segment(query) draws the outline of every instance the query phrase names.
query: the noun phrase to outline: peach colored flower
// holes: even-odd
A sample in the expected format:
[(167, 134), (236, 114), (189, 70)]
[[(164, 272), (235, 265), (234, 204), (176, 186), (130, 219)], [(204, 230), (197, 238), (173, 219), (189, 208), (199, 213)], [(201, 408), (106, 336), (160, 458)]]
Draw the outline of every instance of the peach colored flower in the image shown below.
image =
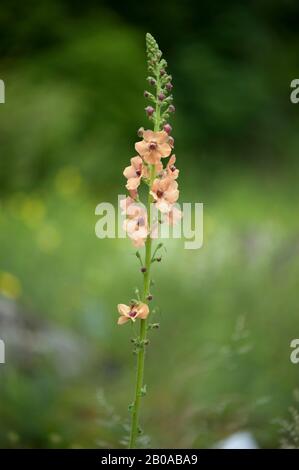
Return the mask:
[(123, 227), (132, 241), (135, 247), (140, 247), (144, 246), (145, 241), (148, 235), (147, 212), (145, 208), (141, 205), (135, 202), (132, 198), (129, 197), (120, 201), (123, 216), (125, 214), (127, 217), (123, 224)]
[(143, 132), (143, 140), (135, 144), (135, 149), (139, 154), (147, 163), (152, 164), (156, 164), (160, 161), (161, 157), (168, 157), (171, 152), (171, 147), (168, 142), (169, 138), (168, 134), (164, 131), (155, 132), (151, 130), (147, 130)]
[(131, 198), (135, 201), (138, 199), (138, 193), (137, 189), (133, 190), (129, 190), (129, 194)]
[(172, 155), (169, 160), (166, 167), (166, 175), (173, 179), (177, 179), (179, 175), (179, 171), (176, 167), (175, 165), (176, 159), (175, 155)]
[(140, 156), (136, 156), (136, 157), (131, 158), (131, 165), (125, 168), (123, 175), (127, 178), (127, 182), (126, 187), (129, 190), (136, 190), (140, 184), (143, 173), (144, 175), (143, 162)]
[(128, 196), (128, 197), (121, 199), (119, 205), (120, 203), (121, 213), (122, 215), (126, 215), (127, 213), (127, 211), (130, 205), (131, 205), (136, 202), (135, 201), (132, 197)]
[(124, 229), (127, 233), (132, 242), (135, 247), (143, 247), (145, 243), (146, 239), (148, 235), (147, 220), (145, 216), (142, 216), (130, 219), (126, 219), (124, 223)]
[(118, 304), (117, 308), (120, 315), (117, 322), (120, 326), (121, 325), (129, 321), (130, 320), (134, 322), (135, 322), (137, 318), (144, 319), (146, 319), (149, 314), (149, 309), (147, 305), (143, 303), (140, 302), (139, 304), (133, 304), (130, 306), (128, 306), (124, 304)]
[(177, 222), (181, 219), (183, 215), (181, 211), (177, 208), (176, 207), (172, 207), (172, 208), (169, 212), (165, 214), (165, 218), (166, 222), (170, 225), (176, 225)]
[(147, 219), (147, 213), (146, 209), (142, 204), (135, 201), (134, 202), (134, 203), (128, 205), (126, 212), (127, 217), (130, 219), (137, 219), (141, 217)]
[(144, 214), (146, 215), (146, 209), (144, 205), (140, 202), (138, 202), (130, 196), (129, 195), (128, 197), (121, 199), (119, 205), (120, 203), (121, 213), (123, 215), (125, 215), (130, 218), (136, 218)]
[(171, 211), (173, 205), (177, 200), (179, 196), (178, 185), (176, 181), (171, 178), (167, 177), (160, 178), (162, 179), (156, 178), (154, 181), (150, 193), (153, 197), (156, 203), (156, 207), (163, 213), (166, 213)]

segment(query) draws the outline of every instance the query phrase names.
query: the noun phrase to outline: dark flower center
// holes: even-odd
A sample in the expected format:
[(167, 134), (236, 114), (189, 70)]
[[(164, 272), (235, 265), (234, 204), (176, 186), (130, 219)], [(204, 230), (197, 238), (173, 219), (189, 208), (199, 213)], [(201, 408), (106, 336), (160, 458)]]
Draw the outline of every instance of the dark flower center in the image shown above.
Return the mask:
[(139, 177), (141, 175), (141, 171), (140, 170), (136, 170), (136, 175)]
[(145, 221), (143, 217), (139, 217), (137, 223), (138, 226), (143, 226), (145, 225)]
[(157, 147), (157, 143), (155, 142), (150, 142), (149, 147), (150, 150), (155, 150)]
[(129, 314), (130, 317), (133, 318), (137, 315), (137, 311), (130, 311)]
[(173, 173), (176, 169), (175, 165), (172, 165), (170, 168), (170, 169)]
[(159, 190), (158, 189), (157, 193), (156, 193), (158, 198), (161, 198), (163, 195), (163, 191)]

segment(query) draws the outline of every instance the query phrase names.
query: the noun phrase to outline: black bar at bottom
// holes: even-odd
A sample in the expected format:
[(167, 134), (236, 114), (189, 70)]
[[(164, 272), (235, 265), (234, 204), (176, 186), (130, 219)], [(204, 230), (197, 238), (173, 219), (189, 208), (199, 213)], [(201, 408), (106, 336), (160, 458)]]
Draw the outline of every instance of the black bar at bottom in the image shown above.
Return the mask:
[(213, 465), (216, 469), (226, 465), (238, 465), (238, 468), (252, 468), (256, 464), (264, 464), (268, 466), (272, 464), (285, 466), (294, 459), (298, 460), (298, 455), (292, 450), (205, 450), (198, 449), (190, 450), (183, 449), (179, 450), (161, 449), (153, 450), (149, 449), (143, 450), (105, 450), (101, 449), (71, 450), (50, 450), (32, 449), (8, 450), (2, 449), (0, 453), (1, 468), (10, 468), (11, 465), (23, 466), (28, 464), (33, 468), (55, 467), (54, 465), (65, 465), (67, 469), (72, 464), (83, 469), (104, 468), (119, 466), (135, 469), (145, 465), (152, 466), (161, 465), (167, 467), (181, 466), (196, 467), (207, 469)]

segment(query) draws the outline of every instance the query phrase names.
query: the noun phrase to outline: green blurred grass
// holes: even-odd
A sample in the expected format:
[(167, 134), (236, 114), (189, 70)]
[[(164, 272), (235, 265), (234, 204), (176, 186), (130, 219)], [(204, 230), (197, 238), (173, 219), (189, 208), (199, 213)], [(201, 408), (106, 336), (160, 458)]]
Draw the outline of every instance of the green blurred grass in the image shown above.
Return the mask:
[[(285, 414), (297, 381), (297, 369), (289, 360), (289, 344), (295, 333), (297, 324), (297, 291), (298, 263), (295, 254), (298, 249), (298, 222), (293, 216), (297, 204), (290, 206), (289, 188), (281, 188), (279, 180), (268, 185), (267, 191), (251, 176), (239, 175), (238, 182), (218, 181), (221, 198), (205, 197), (208, 202), (204, 210), (204, 247), (198, 251), (184, 250), (182, 241), (168, 241), (166, 258), (155, 269), (154, 303), (160, 310), (156, 317), (161, 323), (161, 330), (152, 333), (147, 362), (146, 380), (149, 392), (144, 401), (144, 422), (153, 444), (160, 447), (208, 446), (228, 433), (244, 427), (253, 431), (262, 446), (277, 446), (278, 434), (273, 420)], [(121, 425), (127, 418), (126, 409), (132, 395), (134, 375), (134, 360), (129, 342), (132, 332), (130, 326), (117, 327), (116, 303), (128, 301), (141, 280), (136, 258), (128, 240), (98, 240), (94, 233), (96, 199), (88, 194), (81, 174), (73, 168), (64, 168), (54, 177), (52, 185), (38, 193), (17, 194), (2, 201), (0, 242), (2, 249), (2, 270), (13, 275), (16, 279), (6, 286), (6, 292), (35, 314), (78, 333), (94, 347), (91, 365), (75, 379), (60, 379), (49, 364), (37, 364), (32, 371), (20, 370), (10, 363), (2, 370), (1, 443), (7, 445), (7, 429), (19, 435), (18, 445), (31, 446), (50, 445), (51, 434), (60, 436), (56, 445), (94, 446), (96, 442), (107, 442), (116, 447), (123, 432)], [(111, 433), (111, 419), (104, 425), (97, 421), (106, 414), (97, 401), (96, 392), (103, 389), (121, 420)], [(68, 175), (68, 189), (63, 180)], [(2, 278), (2, 291), (6, 285)]]
[(6, 84), (6, 104), (0, 107), (0, 252), (0, 294), (21, 306), (19, 315), (58, 327), (85, 341), (90, 348), (87, 361), (76, 376), (58, 373), (52, 355), (38, 355), (17, 361), (7, 345), (7, 364), (0, 367), (0, 447), (118, 447), (126, 431), (127, 407), (132, 399), (135, 361), (130, 349), (131, 327), (117, 327), (116, 303), (128, 301), (142, 281), (134, 251), (127, 240), (97, 240), (94, 231), (96, 205), (104, 200), (115, 203), (124, 186), (122, 171), (132, 156), (137, 127), (145, 125), (143, 90), (145, 83), (144, 35), (149, 26), (160, 42), (174, 76), (176, 112), (174, 132), (180, 177), (181, 201), (204, 202), (204, 247), (197, 251), (184, 250), (182, 241), (168, 242), (166, 259), (155, 267), (154, 305), (158, 305), (161, 330), (152, 334), (146, 365), (148, 392), (143, 404), (142, 421), (154, 447), (207, 447), (236, 430), (250, 429), (262, 447), (279, 447), (278, 418), (286, 415), (299, 379), (297, 368), (289, 362), (290, 340), (297, 336), (298, 319), (298, 112), (289, 101), (289, 84), (296, 70), (298, 37), (294, 1), (284, 5), (255, 3), (252, 9), (229, 2), (214, 16), (207, 6), (191, 3), (188, 8), (164, 2), (161, 7), (172, 18), (171, 41), (162, 15), (144, 20), (150, 5), (128, 18), (120, 7), (86, 5), (74, 13), (54, 1), (36, 9), (30, 6), (30, 22), (24, 23), (21, 9), (17, 20), (13, 18), (14, 1), (0, 10), (2, 74)]

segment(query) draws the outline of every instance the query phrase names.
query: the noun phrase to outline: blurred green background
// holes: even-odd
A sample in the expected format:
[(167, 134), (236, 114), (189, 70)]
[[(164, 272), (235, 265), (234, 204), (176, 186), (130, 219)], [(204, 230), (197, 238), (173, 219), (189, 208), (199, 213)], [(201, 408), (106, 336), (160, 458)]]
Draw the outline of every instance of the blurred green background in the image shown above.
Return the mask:
[(116, 204), (118, 194), (124, 194), (123, 169), (134, 154), (133, 146), (139, 126), (147, 126), (143, 93), (146, 75), (144, 34), (149, 30), (157, 39), (173, 74), (176, 115), (172, 121), (180, 179), (180, 201), (204, 201), (204, 247), (199, 250), (184, 250), (182, 241), (169, 241), (162, 263), (154, 267), (154, 305), (159, 307), (155, 318), (162, 324), (159, 332), (152, 332), (146, 367), (147, 396), (143, 400), (142, 423), (152, 447), (210, 447), (233, 432), (246, 430), (252, 433), (261, 448), (281, 446), (280, 419), (291, 419), (288, 410), (299, 382), (299, 367), (290, 363), (290, 340), (299, 336), (298, 312), (299, 242), (298, 195), (299, 108), (290, 102), (290, 81), (299, 75), (298, 3), (294, 0), (205, 2), (168, 0), (146, 2), (30, 0), (24, 3), (14, 0), (2, 2), (0, 20), (1, 79), (6, 83), (6, 103), (0, 106), (0, 337), (6, 341), (6, 365), (0, 365), (0, 447), (121, 447), (127, 434), (128, 406), (133, 396), (135, 358), (131, 353), (131, 326), (117, 327), (116, 303), (129, 301), (142, 279), (129, 240), (98, 240), (95, 235), (95, 206), (105, 200)]

